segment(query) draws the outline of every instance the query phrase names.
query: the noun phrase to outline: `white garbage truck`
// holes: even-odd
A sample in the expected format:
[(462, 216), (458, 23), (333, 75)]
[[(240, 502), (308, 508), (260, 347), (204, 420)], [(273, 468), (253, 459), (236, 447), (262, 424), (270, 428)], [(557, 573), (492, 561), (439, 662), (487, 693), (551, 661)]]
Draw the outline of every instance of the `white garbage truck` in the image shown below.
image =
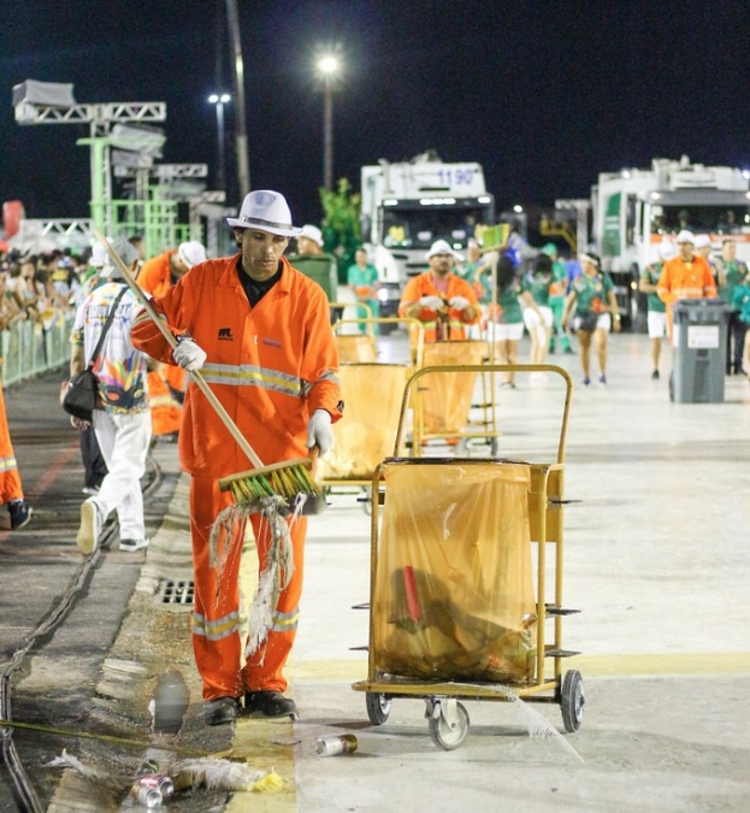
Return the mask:
[(479, 235), (485, 226), (494, 225), (495, 210), (494, 197), (486, 191), (483, 169), (477, 162), (445, 163), (431, 151), (404, 162), (391, 163), (381, 158), (377, 165), (363, 166), (361, 170), (361, 217), (363, 241), (370, 246), (370, 260), (378, 270), (380, 282), (379, 299), (382, 316), (395, 316), (406, 280), (429, 267), (424, 255), (435, 240), (444, 238), (458, 251), (465, 250), (469, 238)]
[(750, 262), (750, 200), (749, 173), (738, 168), (693, 164), (686, 155), (679, 160), (655, 158), (650, 169), (628, 168), (600, 174), (597, 185), (592, 187), (593, 241), (602, 260), (602, 268), (609, 272), (615, 283), (620, 310), (626, 322), (633, 320), (638, 312), (636, 291), (640, 272), (655, 260), (658, 243), (665, 239), (674, 239), (681, 229), (690, 229), (694, 234), (709, 234), (714, 251), (720, 251), (722, 241), (730, 235), (738, 244), (737, 257)]

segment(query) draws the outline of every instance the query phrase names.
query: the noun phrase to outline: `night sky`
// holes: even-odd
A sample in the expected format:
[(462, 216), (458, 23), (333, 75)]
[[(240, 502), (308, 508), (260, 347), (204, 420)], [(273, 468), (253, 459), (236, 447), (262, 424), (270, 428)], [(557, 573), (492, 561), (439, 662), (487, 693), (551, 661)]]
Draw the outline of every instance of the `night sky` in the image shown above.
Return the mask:
[[(323, 181), (321, 89), (313, 69), (316, 54), (326, 45), (339, 45), (345, 63), (344, 77), (334, 99), (334, 178), (347, 177), (358, 190), (361, 164), (408, 159), (431, 147), (446, 161), (480, 161), (499, 205), (552, 203), (556, 198), (587, 197), (598, 173), (628, 166), (649, 166), (652, 158), (689, 156), (695, 162), (749, 167), (750, 5), (746, 2), (488, 2), (432, 2), (373, 0), (270, 2), (239, 0), (246, 94), (251, 188), (275, 188), (287, 195), (296, 221), (320, 221), (318, 190)], [(216, 113), (206, 99), (214, 89), (232, 90), (231, 55), (224, 0), (47, 3), (19, 0), (4, 3), (0, 35), (0, 145), (0, 200), (22, 199), (29, 217), (87, 217), (89, 192), (88, 148), (74, 143), (89, 132), (85, 125), (18, 126), (11, 105), (12, 86), (26, 79), (74, 83), (77, 102), (166, 101), (167, 107), (165, 163), (208, 163), (214, 180), (217, 155)], [(227, 175), (234, 182), (234, 109), (226, 107)], [(236, 181), (230, 188), (229, 204), (238, 204)]]

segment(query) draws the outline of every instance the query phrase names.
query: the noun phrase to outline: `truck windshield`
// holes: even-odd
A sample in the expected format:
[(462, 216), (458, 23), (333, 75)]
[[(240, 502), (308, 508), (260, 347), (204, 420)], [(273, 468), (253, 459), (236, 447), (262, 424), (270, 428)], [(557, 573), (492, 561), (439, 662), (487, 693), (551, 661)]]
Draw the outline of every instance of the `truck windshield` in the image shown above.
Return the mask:
[(455, 247), (465, 247), (468, 239), (474, 235), (477, 225), (491, 225), (495, 222), (492, 204), (463, 207), (437, 206), (420, 206), (417, 202), (410, 206), (397, 206), (384, 208), (382, 242), (387, 248), (406, 248), (427, 249), (436, 239), (446, 239)]
[(719, 206), (691, 205), (693, 206), (664, 206), (658, 211), (653, 214), (651, 225), (651, 234), (675, 234), (682, 229), (688, 229), (696, 233), (736, 233), (750, 228), (750, 207), (738, 206), (727, 207)]

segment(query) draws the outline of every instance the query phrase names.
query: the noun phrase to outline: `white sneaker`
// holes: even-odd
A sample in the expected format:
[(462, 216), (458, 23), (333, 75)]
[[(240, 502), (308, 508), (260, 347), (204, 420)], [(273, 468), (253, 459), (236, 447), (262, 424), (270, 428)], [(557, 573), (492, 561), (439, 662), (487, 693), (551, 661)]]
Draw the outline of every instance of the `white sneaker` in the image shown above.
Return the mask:
[(102, 523), (101, 512), (98, 505), (94, 499), (90, 498), (82, 503), (80, 511), (81, 520), (77, 536), (77, 544), (80, 551), (85, 555), (90, 554), (96, 546)]
[(149, 538), (135, 539), (129, 539), (121, 539), (119, 545), (119, 551), (134, 552), (147, 548), (150, 542)]

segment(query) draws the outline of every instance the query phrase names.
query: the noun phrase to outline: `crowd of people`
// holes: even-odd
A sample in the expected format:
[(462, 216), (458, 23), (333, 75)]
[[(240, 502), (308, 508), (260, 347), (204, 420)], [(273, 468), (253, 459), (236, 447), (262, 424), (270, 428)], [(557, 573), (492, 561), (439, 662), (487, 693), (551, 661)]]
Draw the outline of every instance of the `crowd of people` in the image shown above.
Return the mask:
[[(480, 307), (479, 317), (469, 323), (468, 337), (488, 341), (495, 362), (511, 365), (519, 364), (518, 347), (524, 335), (530, 336), (530, 364), (545, 364), (551, 352), (576, 353), (571, 339), (576, 338), (585, 387), (590, 385), (593, 377), (591, 350), (595, 350), (599, 384), (607, 384), (608, 334), (619, 331), (622, 319), (612, 277), (602, 267), (601, 258), (592, 251), (584, 251), (564, 262), (552, 242), (522, 259), (517, 250), (491, 251), (483, 255), (479, 241), (471, 240), (465, 257), (444, 241), (437, 241), (425, 256), (429, 266), (439, 248), (444, 267), (442, 273), (432, 268), (420, 277), (420, 298), (415, 298), (414, 284), (406, 285), (399, 312), (402, 317), (418, 318), (424, 324), (426, 343), (452, 337), (437, 333), (434, 326), (460, 316), (446, 293), (451, 277), (469, 283)], [(729, 234), (723, 238), (720, 255), (714, 252), (709, 237), (682, 230), (674, 240), (668, 238), (654, 246), (654, 260), (641, 273), (637, 285), (647, 304), (646, 325), (650, 343), (651, 377), (659, 380), (663, 338), (672, 339), (672, 304), (679, 300), (698, 298), (719, 298), (726, 304), (726, 375), (750, 373), (750, 281), (747, 264), (737, 258), (737, 239)], [(502, 385), (515, 388), (513, 372), (507, 373)]]

